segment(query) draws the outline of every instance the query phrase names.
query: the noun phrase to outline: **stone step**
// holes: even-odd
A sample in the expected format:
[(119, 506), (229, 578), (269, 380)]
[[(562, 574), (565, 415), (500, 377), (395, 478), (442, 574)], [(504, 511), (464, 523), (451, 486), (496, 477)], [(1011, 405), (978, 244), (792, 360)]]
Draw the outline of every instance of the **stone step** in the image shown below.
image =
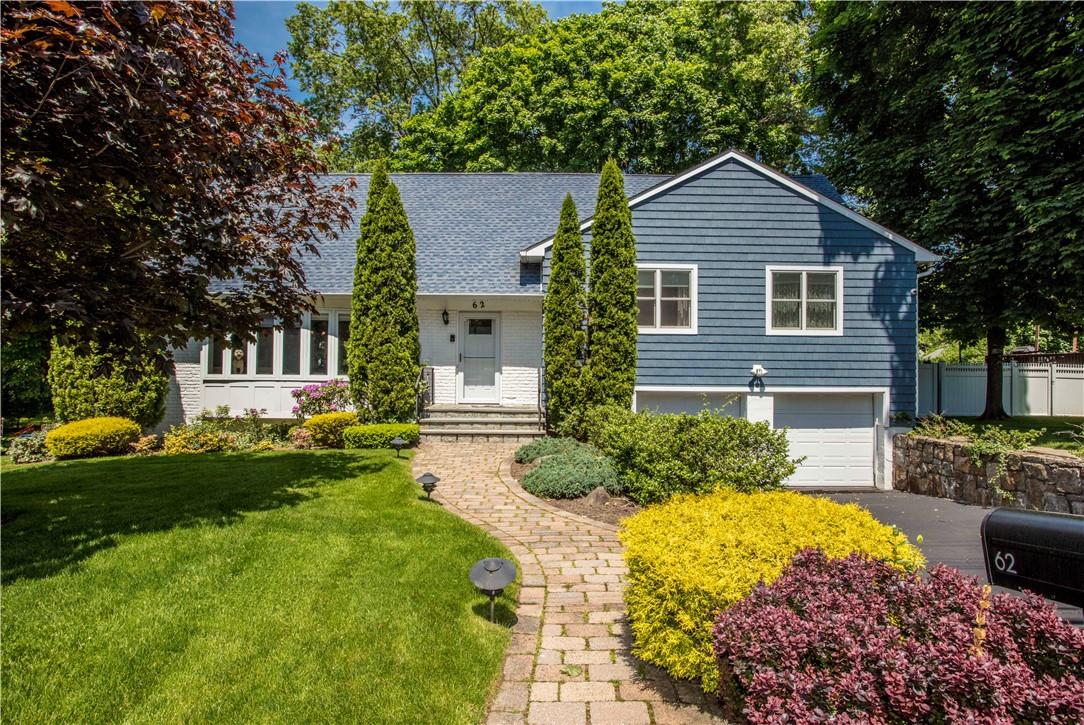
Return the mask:
[(539, 411), (536, 406), (450, 405), (446, 404), (429, 406), (424, 413), (423, 420), (433, 419), (464, 418), (478, 419), (483, 418), (499, 419), (509, 417), (538, 417)]
[(427, 427), (452, 428), (519, 429), (539, 429), (541, 422), (537, 415), (533, 416), (469, 417), (447, 416), (441, 414), (422, 419), (421, 423)]
[(423, 424), (420, 430), (421, 440), (426, 441), (453, 442), (460, 441), (524, 442), (528, 442), (545, 436), (543, 430), (478, 428), (454, 428), (430, 427)]

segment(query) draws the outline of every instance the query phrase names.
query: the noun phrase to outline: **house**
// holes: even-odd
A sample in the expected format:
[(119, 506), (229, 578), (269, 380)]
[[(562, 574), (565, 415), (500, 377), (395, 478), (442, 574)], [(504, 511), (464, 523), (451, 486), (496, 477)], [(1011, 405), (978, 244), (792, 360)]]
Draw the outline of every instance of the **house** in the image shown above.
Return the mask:
[[(889, 486), (890, 426), (894, 416), (916, 412), (917, 274), (920, 266), (937, 261), (936, 255), (845, 207), (836, 191), (823, 176), (787, 176), (737, 152), (726, 152), (678, 175), (629, 175), (625, 177), (637, 246), (640, 333), (635, 408), (693, 412), (705, 405), (788, 429), (793, 454), (807, 458), (790, 482), (799, 486)], [(550, 248), (564, 194), (571, 193), (585, 219), (582, 224), (588, 249), (599, 175), (560, 173), (420, 173), (394, 175), (417, 241), (418, 306), (423, 364), (430, 368), (433, 406), (485, 406), (514, 413), (536, 413), (540, 403), (543, 297), (549, 268)], [(299, 326), (276, 329), (270, 319), (249, 346), (232, 352), (215, 343), (192, 344), (180, 353), (168, 415), (175, 421), (216, 405), (267, 408), (271, 417), (290, 417), (292, 388), (346, 374), (343, 339), (347, 335), (357, 227), (322, 246), (320, 256), (307, 259), (307, 280), (321, 295), (318, 314), (306, 315)], [(358, 216), (364, 210), (367, 176), (357, 174)], [(767, 372), (759, 378), (750, 373), (758, 365)]]

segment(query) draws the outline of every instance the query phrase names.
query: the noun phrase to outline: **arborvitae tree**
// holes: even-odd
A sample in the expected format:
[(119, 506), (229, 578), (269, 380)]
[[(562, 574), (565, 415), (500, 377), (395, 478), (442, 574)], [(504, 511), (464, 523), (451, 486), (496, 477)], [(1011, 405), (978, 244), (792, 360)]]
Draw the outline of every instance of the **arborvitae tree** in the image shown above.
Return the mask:
[(585, 277), (586, 269), (582, 239), (576, 207), (571, 195), (566, 195), (552, 249), (551, 273), (544, 304), (544, 358), (548, 419), (551, 427), (557, 428), (568, 415), (580, 407), (583, 399), (582, 366), (586, 342), (586, 301)]
[(367, 337), (363, 330), (371, 314), (374, 290), (374, 274), (372, 270), (374, 259), (371, 249), (375, 235), (375, 221), (380, 198), (390, 182), (385, 162), (380, 161), (371, 175), (368, 188), (366, 210), (360, 222), (360, 229), (356, 247), (356, 257), (351, 305), (351, 316), (348, 341), (346, 346), (348, 370), (351, 396), (359, 412), (365, 411), (367, 376), (366, 364), (368, 359), (361, 341)]
[(152, 428), (163, 419), (170, 377), (164, 369), (159, 354), (152, 350), (114, 349), (102, 348), (96, 343), (90, 343), (86, 352), (62, 345), (53, 339), (49, 361), (48, 377), (56, 419), (62, 421), (72, 421), (101, 416), (119, 416), (129, 418), (144, 428)]
[(398, 190), (381, 164), (371, 179), (367, 210), (361, 224), (354, 288), (348, 358), (352, 393), (361, 417), (374, 422), (408, 422), (415, 418), (415, 388), (419, 368), (420, 346), (416, 301), (415, 241)]
[(590, 289), (588, 295), (588, 355), (584, 370), (584, 388), (587, 406), (609, 404), (630, 407), (635, 386), (637, 350), (636, 251), (631, 222), (631, 214), (625, 194), (622, 175), (615, 161), (610, 160), (603, 166), (593, 224), (590, 263)]

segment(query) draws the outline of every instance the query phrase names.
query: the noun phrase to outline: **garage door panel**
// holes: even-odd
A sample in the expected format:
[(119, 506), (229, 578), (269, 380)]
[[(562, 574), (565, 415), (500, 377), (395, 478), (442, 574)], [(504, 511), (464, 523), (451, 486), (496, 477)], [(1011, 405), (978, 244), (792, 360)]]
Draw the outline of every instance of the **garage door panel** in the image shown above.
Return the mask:
[(874, 459), (875, 453), (873, 396), (869, 394), (781, 394), (774, 397), (774, 424), (777, 429), (786, 427), (791, 457), (806, 457), (786, 483), (792, 486), (807, 487), (872, 486), (874, 482)]

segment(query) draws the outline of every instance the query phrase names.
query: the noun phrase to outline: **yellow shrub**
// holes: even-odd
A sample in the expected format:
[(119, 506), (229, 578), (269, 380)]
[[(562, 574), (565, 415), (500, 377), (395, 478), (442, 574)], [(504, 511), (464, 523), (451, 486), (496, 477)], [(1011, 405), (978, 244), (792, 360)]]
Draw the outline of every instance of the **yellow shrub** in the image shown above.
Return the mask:
[(138, 440), (141, 433), (140, 427), (134, 422), (126, 418), (118, 417), (96, 417), (65, 424), (48, 432), (45, 439), (46, 447), (55, 458), (64, 459), (123, 454), (129, 452), (129, 445)]
[(343, 434), (345, 429), (358, 423), (358, 417), (356, 413), (350, 412), (331, 412), (313, 416), (304, 422), (303, 427), (311, 432), (313, 446), (329, 448), (344, 448)]
[(168, 455), (210, 453), (214, 452), (231, 451), (236, 449), (236, 437), (232, 434), (222, 431), (201, 431), (183, 426), (176, 426), (164, 436), (163, 447), (163, 452)]
[(911, 571), (924, 566), (924, 558), (899, 530), (880, 523), (865, 510), (853, 504), (844, 505), (794, 492), (744, 493), (721, 491), (702, 496), (682, 495), (626, 519), (620, 531), (630, 575), (625, 593), (628, 615), (635, 639), (634, 652), (642, 659), (661, 666), (677, 677), (698, 680), (707, 693), (717, 690), (718, 674), (713, 656), (711, 635), (715, 614), (748, 595), (759, 581), (769, 583), (779, 576), (794, 554), (805, 548), (819, 547), (832, 559), (859, 551)]

